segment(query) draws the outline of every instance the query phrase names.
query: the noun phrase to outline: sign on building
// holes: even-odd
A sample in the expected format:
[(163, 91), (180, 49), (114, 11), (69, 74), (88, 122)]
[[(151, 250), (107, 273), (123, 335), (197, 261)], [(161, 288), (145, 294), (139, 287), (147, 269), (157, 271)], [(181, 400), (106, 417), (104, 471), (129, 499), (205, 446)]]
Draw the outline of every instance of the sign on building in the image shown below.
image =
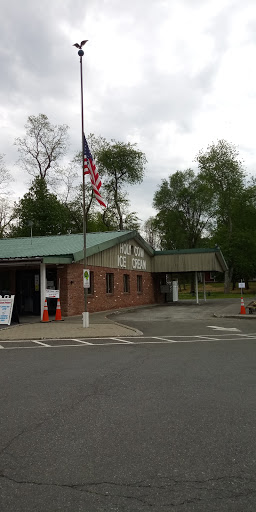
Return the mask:
[(89, 287), (90, 289), (90, 270), (88, 269), (84, 269), (83, 272), (83, 287), (88, 289)]
[(45, 291), (45, 297), (48, 298), (59, 298), (59, 290), (51, 289), (47, 288)]

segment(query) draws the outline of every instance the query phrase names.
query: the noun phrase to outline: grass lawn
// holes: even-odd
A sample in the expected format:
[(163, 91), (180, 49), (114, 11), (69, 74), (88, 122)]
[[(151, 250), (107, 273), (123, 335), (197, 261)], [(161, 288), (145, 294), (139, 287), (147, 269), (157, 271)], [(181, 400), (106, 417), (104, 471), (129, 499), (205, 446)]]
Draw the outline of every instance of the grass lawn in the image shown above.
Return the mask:
[[(211, 299), (218, 298), (241, 298), (241, 290), (242, 289), (238, 288), (238, 283), (237, 282), (235, 289), (228, 294), (224, 294), (224, 283), (206, 283), (205, 287), (206, 291), (206, 296)], [(190, 294), (190, 284), (186, 284), (185, 288), (182, 283), (179, 289), (179, 300), (194, 299), (195, 295)], [(248, 298), (256, 298), (256, 282), (249, 282), (249, 290), (243, 289), (242, 292), (242, 296)], [(199, 298), (203, 297), (203, 284), (199, 282), (198, 288)]]

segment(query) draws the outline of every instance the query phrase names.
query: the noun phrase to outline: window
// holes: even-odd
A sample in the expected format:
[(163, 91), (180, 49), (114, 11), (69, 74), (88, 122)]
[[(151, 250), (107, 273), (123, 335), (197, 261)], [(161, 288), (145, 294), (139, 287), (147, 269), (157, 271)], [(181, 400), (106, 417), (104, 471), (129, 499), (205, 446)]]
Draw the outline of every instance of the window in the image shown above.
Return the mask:
[(138, 293), (142, 293), (142, 275), (137, 275), (137, 291)]
[(124, 274), (123, 277), (123, 289), (124, 293), (130, 293), (130, 276), (128, 274)]
[(93, 295), (94, 293), (94, 272), (92, 271), (90, 271), (90, 287), (88, 289), (88, 295)]
[(114, 292), (114, 274), (112, 273), (107, 273), (106, 276), (106, 293), (109, 294), (113, 294)]

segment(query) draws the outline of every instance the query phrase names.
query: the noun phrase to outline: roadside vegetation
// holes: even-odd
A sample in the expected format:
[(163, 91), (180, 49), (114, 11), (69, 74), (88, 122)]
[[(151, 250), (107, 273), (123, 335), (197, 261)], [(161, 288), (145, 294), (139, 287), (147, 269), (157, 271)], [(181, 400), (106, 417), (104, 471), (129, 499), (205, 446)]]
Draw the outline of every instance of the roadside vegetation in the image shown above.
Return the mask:
[[(238, 287), (238, 283), (235, 284), (235, 288), (228, 293), (224, 293), (224, 283), (205, 283), (206, 297), (208, 299), (213, 299), (234, 298), (241, 299), (241, 291)], [(195, 292), (190, 292), (191, 285), (190, 283), (186, 283), (179, 288), (179, 300), (195, 299)], [(249, 285), (248, 289), (243, 289), (242, 296), (247, 299), (252, 298), (256, 298), (256, 282), (251, 281), (247, 284)], [(199, 283), (198, 287), (199, 299), (202, 299), (204, 296), (203, 288), (203, 284)]]

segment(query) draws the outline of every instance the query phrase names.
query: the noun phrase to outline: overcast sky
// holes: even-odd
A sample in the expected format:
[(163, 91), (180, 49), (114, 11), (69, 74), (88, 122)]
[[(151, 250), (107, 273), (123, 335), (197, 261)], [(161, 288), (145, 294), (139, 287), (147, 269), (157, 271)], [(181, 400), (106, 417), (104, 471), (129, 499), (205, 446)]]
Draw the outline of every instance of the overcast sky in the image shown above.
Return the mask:
[(81, 137), (79, 57), (73, 43), (88, 39), (83, 60), (84, 88), (85, 132), (127, 142), (137, 142), (139, 149), (145, 152), (148, 161), (146, 174), (143, 184), (130, 189), (131, 209), (137, 211), (141, 220), (145, 220), (154, 213), (152, 206), (153, 195), (161, 181), (175, 171), (197, 166), (193, 160), (200, 149), (206, 149), (209, 144), (223, 138), (237, 146), (246, 168), (251, 174), (256, 172), (256, 137), (255, 133), (256, 105), (256, 0), (148, 0), (40, 0), (0, 0), (1, 11), (0, 82), (0, 114), (1, 132), (0, 153), (4, 153), (6, 165), (16, 177), (15, 192), (19, 196), (26, 192), (29, 178), (14, 165), (18, 158), (17, 150), (13, 144), (14, 138), (24, 136), (24, 125), (29, 115), (46, 114), (53, 124), (67, 124), (70, 128), (70, 157), (81, 148)]

